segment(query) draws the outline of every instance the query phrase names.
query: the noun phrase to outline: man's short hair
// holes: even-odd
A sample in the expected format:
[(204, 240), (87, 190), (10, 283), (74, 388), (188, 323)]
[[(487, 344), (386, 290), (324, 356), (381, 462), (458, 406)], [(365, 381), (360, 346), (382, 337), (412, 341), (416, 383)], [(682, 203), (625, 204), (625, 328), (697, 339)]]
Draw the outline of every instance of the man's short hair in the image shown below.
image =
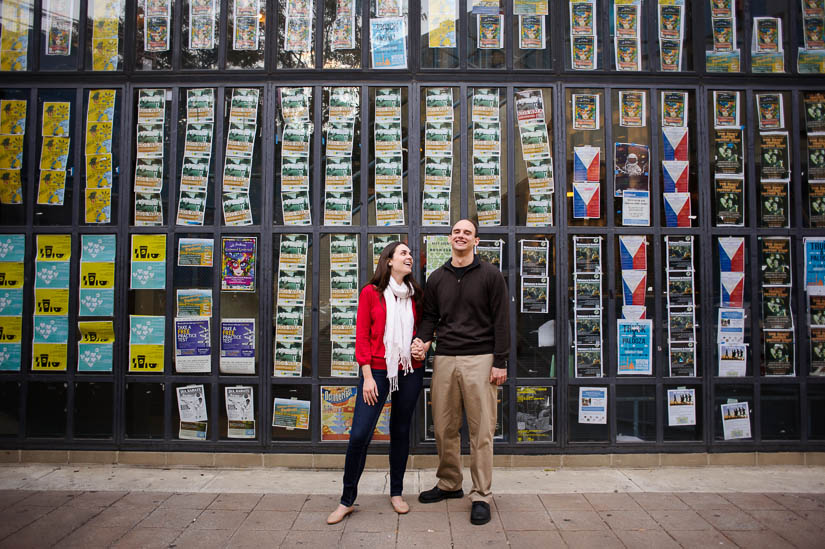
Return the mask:
[(476, 221), (467, 218), (464, 218), (460, 219), (452, 226), (451, 231), (459, 222), (464, 221), (471, 223), (474, 228), (474, 237), (478, 237), (479, 231), (479, 227)]

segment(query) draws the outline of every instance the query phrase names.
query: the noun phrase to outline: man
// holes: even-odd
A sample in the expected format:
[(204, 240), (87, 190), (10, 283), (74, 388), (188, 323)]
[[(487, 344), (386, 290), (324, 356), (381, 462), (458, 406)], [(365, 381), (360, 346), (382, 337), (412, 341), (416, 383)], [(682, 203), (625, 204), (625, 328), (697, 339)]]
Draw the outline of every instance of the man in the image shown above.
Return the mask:
[(452, 258), (431, 274), (424, 291), (422, 323), (413, 342), (413, 352), (420, 360), (428, 349), (437, 330), (437, 346), (431, 386), (433, 420), (439, 457), (438, 482), (434, 488), (420, 493), (419, 502), (432, 503), (448, 498), (463, 498), (459, 432), (462, 422), (462, 410), (466, 413), (470, 433), (472, 490), (469, 495), (472, 502), (471, 523), (479, 525), (489, 522), (493, 457), (493, 442), (497, 410), (497, 387), (506, 381), (509, 346), (509, 318), (507, 285), (500, 271), (474, 254), (474, 248), (478, 243), (477, 227), (474, 222), (464, 219), (454, 224), (449, 237)]

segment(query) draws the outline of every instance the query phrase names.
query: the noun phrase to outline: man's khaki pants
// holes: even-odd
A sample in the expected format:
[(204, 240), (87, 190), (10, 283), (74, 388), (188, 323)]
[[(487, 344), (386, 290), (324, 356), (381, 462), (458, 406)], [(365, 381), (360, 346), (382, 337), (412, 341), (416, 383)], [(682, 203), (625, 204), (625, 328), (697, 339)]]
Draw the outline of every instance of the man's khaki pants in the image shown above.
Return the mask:
[(431, 384), (432, 408), (435, 436), (439, 457), (439, 466), (437, 471), (438, 487), (443, 490), (454, 491), (462, 488), (462, 476), (460, 440), (460, 429), (462, 422), (462, 410), (466, 413), (470, 436), (472, 490), (469, 495), (471, 500), (492, 503), (491, 489), (493, 458), (493, 439), (495, 430), (497, 409), (497, 385), (490, 383), (493, 354), (465, 356), (436, 356)]

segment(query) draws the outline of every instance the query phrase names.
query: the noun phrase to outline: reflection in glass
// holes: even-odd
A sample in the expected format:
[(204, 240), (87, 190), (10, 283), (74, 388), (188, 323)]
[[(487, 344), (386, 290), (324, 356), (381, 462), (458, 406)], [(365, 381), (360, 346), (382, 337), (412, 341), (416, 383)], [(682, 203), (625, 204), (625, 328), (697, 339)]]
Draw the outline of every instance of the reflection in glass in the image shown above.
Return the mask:
[(459, 66), (458, 53), (458, 44), (456, 36), (456, 28), (458, 24), (458, 0), (422, 0), (421, 7), (421, 57), (420, 62), (421, 68), (431, 68), (435, 69), (448, 68), (455, 68)]
[(361, 38), (362, 34), (361, 21), (361, 0), (325, 0), (324, 7), (323, 45), (324, 69), (356, 69), (361, 68)]

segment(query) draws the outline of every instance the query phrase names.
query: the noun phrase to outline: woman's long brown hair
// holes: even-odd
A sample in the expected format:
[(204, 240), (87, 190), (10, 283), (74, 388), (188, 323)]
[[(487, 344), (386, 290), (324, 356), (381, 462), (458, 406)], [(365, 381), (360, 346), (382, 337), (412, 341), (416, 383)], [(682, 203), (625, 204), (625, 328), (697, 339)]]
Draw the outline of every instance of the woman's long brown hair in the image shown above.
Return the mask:
[[(378, 290), (382, 294), (388, 285), (391, 274), (391, 269), (388, 264), (389, 261), (393, 256), (397, 247), (402, 244), (406, 245), (405, 243), (398, 241), (389, 244), (384, 248), (380, 255), (376, 269), (372, 277), (367, 284), (373, 284)], [(405, 276), (403, 280), (407, 287), (412, 290), (418, 301), (423, 294), (423, 290), (410, 273)]]

